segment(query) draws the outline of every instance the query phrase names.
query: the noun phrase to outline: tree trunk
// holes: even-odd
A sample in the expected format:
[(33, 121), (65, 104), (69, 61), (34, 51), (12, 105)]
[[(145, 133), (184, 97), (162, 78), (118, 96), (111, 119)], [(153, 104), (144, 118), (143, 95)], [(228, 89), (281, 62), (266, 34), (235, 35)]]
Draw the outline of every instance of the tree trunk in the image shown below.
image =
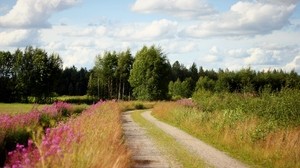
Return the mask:
[(122, 97), (124, 100), (125, 88), (125, 84), (127, 83), (123, 82), (122, 81), (123, 84), (122, 93)]
[(121, 79), (119, 79), (118, 90), (118, 100), (122, 99), (121, 98)]

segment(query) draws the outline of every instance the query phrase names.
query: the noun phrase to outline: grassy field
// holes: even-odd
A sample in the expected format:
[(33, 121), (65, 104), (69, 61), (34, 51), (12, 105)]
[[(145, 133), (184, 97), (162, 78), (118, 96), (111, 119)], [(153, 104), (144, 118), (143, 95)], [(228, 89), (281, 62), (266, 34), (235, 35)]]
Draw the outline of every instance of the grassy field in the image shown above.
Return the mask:
[(162, 151), (166, 153), (164, 154), (173, 158), (184, 167), (192, 168), (196, 168), (207, 167), (207, 165), (199, 158), (198, 158), (189, 152), (173, 138), (165, 133), (161, 130), (148, 121), (144, 119), (141, 115), (141, 111), (137, 111), (132, 114), (133, 119), (138, 123), (138, 124), (146, 129), (148, 134), (152, 137), (162, 150)]
[[(197, 104), (188, 103), (170, 102), (160, 103), (155, 106), (153, 112), (155, 117), (182, 129), (204, 141), (222, 150), (227, 152), (234, 157), (243, 161), (255, 167), (278, 167), (287, 168), (300, 167), (300, 141), (299, 110), (299, 98), (299, 93), (295, 92), (293, 94), (281, 93), (277, 95), (267, 95), (260, 97), (243, 96), (234, 94), (208, 94), (196, 95), (197, 100)], [(287, 116), (284, 112), (293, 116)], [(292, 119), (288, 118), (295, 117)]]
[(0, 103), (0, 114), (14, 114), (25, 113), (29, 112), (34, 109), (42, 109), (45, 105), (34, 104), (30, 104), (14, 103)]
[[(14, 103), (0, 103), (0, 114), (9, 114), (13, 115), (23, 113), (27, 113), (31, 111), (36, 109), (41, 110), (46, 106), (50, 106), (49, 105), (41, 104), (32, 104)], [(76, 109), (84, 109), (88, 108), (88, 105), (86, 104), (73, 104), (72, 106)]]

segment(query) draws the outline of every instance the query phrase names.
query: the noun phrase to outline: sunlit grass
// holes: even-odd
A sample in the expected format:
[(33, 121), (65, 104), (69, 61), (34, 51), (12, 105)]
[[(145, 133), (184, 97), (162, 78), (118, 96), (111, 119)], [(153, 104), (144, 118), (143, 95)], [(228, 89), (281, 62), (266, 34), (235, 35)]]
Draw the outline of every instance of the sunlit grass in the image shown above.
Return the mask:
[(34, 104), (30, 104), (14, 103), (0, 103), (0, 114), (14, 114), (25, 113), (29, 112), (34, 109), (39, 108), (37, 109), (42, 109), (45, 105)]
[[(74, 116), (66, 121), (60, 123), (54, 128), (46, 129), (46, 133), (44, 136), (42, 126), (36, 132), (34, 129), (32, 140), (28, 141), (28, 145), (29, 149), (23, 146), (19, 146), (15, 152), (11, 152), (10, 156), (7, 162), (9, 168), (19, 165), (22, 167), (95, 167), (103, 168), (112, 167), (121, 168), (130, 167), (131, 163), (131, 155), (123, 141), (123, 136), (121, 124), (121, 110), (116, 102), (99, 102), (89, 108), (78, 116)], [(31, 144), (34, 143), (33, 148), (29, 143)]]
[(300, 127), (288, 127), (284, 128), (277, 125), (273, 121), (260, 118), (254, 115), (244, 113), (239, 109), (227, 110), (208, 112), (203, 112), (196, 108), (185, 107), (174, 102), (170, 102), (166, 103), (161, 103), (156, 105), (153, 111), (155, 117), (167, 122), (184, 130), (204, 141), (222, 150), (227, 152), (234, 157), (256, 167), (300, 167)]
[(131, 157), (130, 153), (127, 148), (123, 142), (121, 122), (121, 111), (117, 103), (112, 102), (108, 102), (96, 109), (94, 113), (85, 115), (84, 114), (76, 119), (75, 118), (76, 122), (70, 122), (70, 124), (74, 126), (83, 136), (81, 142), (77, 144), (74, 149), (74, 152), (63, 158), (59, 166), (66, 167), (97, 167), (101, 168), (114, 167), (122, 168), (125, 167), (129, 167), (131, 163)]
[(177, 142), (174, 138), (167, 134), (145, 119), (141, 116), (141, 111), (137, 111), (131, 114), (134, 120), (135, 121), (140, 125), (147, 130), (147, 132), (154, 140), (159, 146), (161, 148), (165, 155), (169, 156), (174, 159), (180, 164), (184, 167), (193, 168), (209, 167), (204, 163), (204, 161), (197, 157), (193, 154), (191, 153), (185, 148)]

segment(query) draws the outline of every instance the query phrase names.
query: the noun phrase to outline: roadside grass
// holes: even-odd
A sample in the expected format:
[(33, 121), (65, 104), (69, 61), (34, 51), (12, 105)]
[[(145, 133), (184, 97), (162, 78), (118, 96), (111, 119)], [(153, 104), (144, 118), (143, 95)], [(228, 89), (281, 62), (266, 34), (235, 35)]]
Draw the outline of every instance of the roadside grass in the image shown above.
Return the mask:
[(44, 135), (42, 130), (34, 135), (32, 140), (28, 142), (28, 147), (19, 145), (16, 150), (10, 154), (5, 166), (12, 167), (16, 166), (19, 167), (95, 167), (104, 168), (108, 167), (123, 168), (131, 167), (131, 154), (124, 143), (121, 122), (121, 110), (118, 104), (114, 102), (100, 102), (91, 106), (77, 117), (72, 117), (68, 120), (57, 125), (58, 127), (46, 129), (46, 134)]
[(287, 168), (300, 167), (300, 126), (281, 127), (272, 120), (267, 120), (254, 114), (245, 113), (240, 109), (233, 109), (217, 110), (209, 112), (203, 112), (197, 107), (187, 107), (175, 102), (165, 102), (156, 105), (153, 110), (153, 115), (158, 119), (180, 128), (211, 145), (219, 149), (228, 153), (234, 157), (254, 167), (278, 167)]
[(145, 111), (137, 111), (132, 113), (132, 116), (133, 120), (146, 129), (148, 134), (154, 139), (155, 143), (159, 145), (159, 146), (165, 154), (165, 155), (169, 156), (174, 159), (184, 167), (195, 168), (207, 167), (207, 166), (204, 162), (204, 161), (192, 154), (175, 140), (174, 138), (168, 135), (164, 132), (142, 117), (141, 113)]
[(131, 155), (129, 151), (124, 143), (121, 122), (121, 111), (117, 103), (113, 102), (106, 102), (101, 105), (95, 109), (95, 111), (89, 114), (88, 113), (78, 117), (76, 122), (70, 122), (71, 125), (76, 128), (79, 133), (83, 135), (81, 140), (74, 148), (74, 152), (67, 157), (61, 158), (63, 160), (56, 166), (63, 167), (97, 167), (101, 168), (112, 167), (121, 168), (130, 167), (131, 163)]

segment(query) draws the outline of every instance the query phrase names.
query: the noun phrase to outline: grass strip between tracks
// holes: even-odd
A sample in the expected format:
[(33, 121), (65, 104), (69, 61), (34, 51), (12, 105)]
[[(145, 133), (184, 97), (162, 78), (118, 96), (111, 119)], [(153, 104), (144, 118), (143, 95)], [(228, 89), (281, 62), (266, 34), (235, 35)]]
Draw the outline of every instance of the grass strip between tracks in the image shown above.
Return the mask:
[(165, 133), (165, 132), (158, 128), (153, 124), (142, 117), (141, 113), (145, 111), (136, 111), (132, 113), (132, 117), (135, 122), (136, 122), (142, 127), (146, 129), (147, 133), (154, 141), (159, 147), (163, 153), (169, 157), (173, 158), (176, 162), (180, 164), (184, 167), (195, 168), (208, 167), (203, 160), (202, 160), (191, 153), (174, 139), (173, 137)]

